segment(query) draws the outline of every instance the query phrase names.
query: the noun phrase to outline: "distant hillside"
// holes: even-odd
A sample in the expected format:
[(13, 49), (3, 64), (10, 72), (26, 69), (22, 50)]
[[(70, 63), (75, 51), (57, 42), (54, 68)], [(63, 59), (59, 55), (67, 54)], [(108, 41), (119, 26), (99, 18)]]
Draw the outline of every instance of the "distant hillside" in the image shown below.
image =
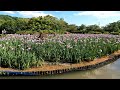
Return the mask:
[(26, 18), (14, 17), (7, 15), (0, 15), (0, 25), (1, 25), (6, 22), (8, 21), (20, 19), (24, 19), (28, 20), (30, 18)]
[(9, 20), (13, 20), (14, 18), (8, 15), (0, 15), (0, 25), (1, 25), (7, 21)]

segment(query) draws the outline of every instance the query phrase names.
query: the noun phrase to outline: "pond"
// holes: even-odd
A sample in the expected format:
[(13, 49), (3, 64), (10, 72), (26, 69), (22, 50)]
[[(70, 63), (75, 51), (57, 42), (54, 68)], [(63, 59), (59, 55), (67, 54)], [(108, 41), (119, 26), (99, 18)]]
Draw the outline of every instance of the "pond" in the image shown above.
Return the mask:
[(7, 76), (5, 77), (1, 76), (0, 79), (120, 79), (120, 59), (118, 59), (118, 60), (110, 64), (109, 64), (97, 69), (85, 71), (81, 71), (73, 72), (62, 74), (47, 76)]

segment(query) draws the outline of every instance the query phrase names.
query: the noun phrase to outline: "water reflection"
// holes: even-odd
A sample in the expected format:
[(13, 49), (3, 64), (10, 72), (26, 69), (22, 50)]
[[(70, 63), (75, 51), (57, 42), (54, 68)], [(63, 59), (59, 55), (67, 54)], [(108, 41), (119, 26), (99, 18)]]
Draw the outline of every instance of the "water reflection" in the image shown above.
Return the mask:
[(7, 79), (120, 79), (120, 59), (118, 59), (118, 60), (112, 63), (97, 69), (85, 71), (80, 71), (68, 73), (56, 75), (46, 76), (41, 76), (43, 77), (39, 76), (25, 76), (27, 77), (23, 76), (18, 76), (20, 77), (16, 76), (9, 77), (11, 76), (7, 77), (0, 77), (1, 80), (1, 78), (4, 79), (2, 78)]

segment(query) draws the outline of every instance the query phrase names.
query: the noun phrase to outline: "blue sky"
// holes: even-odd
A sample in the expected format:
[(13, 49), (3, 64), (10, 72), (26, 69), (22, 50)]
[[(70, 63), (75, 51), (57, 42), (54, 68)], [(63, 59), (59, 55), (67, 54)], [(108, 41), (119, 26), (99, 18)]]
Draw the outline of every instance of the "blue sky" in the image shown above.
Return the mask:
[(42, 16), (50, 15), (54, 16), (58, 18), (62, 18), (67, 22), (70, 24), (75, 24), (79, 26), (79, 25), (83, 24), (87, 25), (100, 24), (100, 26), (103, 26), (108, 24), (109, 23), (110, 23), (120, 20), (120, 11), (0, 11), (0, 15), (7, 15), (19, 17), (23, 17), (28, 18)]

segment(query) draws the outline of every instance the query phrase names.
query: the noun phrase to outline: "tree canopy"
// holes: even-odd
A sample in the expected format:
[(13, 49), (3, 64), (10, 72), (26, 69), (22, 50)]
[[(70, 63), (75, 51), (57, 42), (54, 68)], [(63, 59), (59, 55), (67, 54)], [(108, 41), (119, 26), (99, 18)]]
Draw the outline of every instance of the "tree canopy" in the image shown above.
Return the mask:
[(64, 20), (63, 18), (58, 19), (58, 18), (48, 15), (43, 17), (41, 16), (34, 18), (36, 17), (30, 18), (26, 18), (14, 17), (7, 15), (0, 15), (0, 29), (1, 31), (5, 29), (7, 32), (8, 33), (28, 32), (30, 33), (37, 32), (54, 33), (63, 33), (67, 32), (74, 33), (95, 33), (93, 34), (102, 33), (115, 34), (119, 34), (120, 32), (120, 21), (115, 22), (111, 23), (110, 23), (107, 25), (103, 27), (99, 27), (101, 26), (94, 24), (96, 25), (88, 25), (88, 26), (83, 24), (79, 26), (78, 26), (74, 24), (69, 24), (65, 21)]

